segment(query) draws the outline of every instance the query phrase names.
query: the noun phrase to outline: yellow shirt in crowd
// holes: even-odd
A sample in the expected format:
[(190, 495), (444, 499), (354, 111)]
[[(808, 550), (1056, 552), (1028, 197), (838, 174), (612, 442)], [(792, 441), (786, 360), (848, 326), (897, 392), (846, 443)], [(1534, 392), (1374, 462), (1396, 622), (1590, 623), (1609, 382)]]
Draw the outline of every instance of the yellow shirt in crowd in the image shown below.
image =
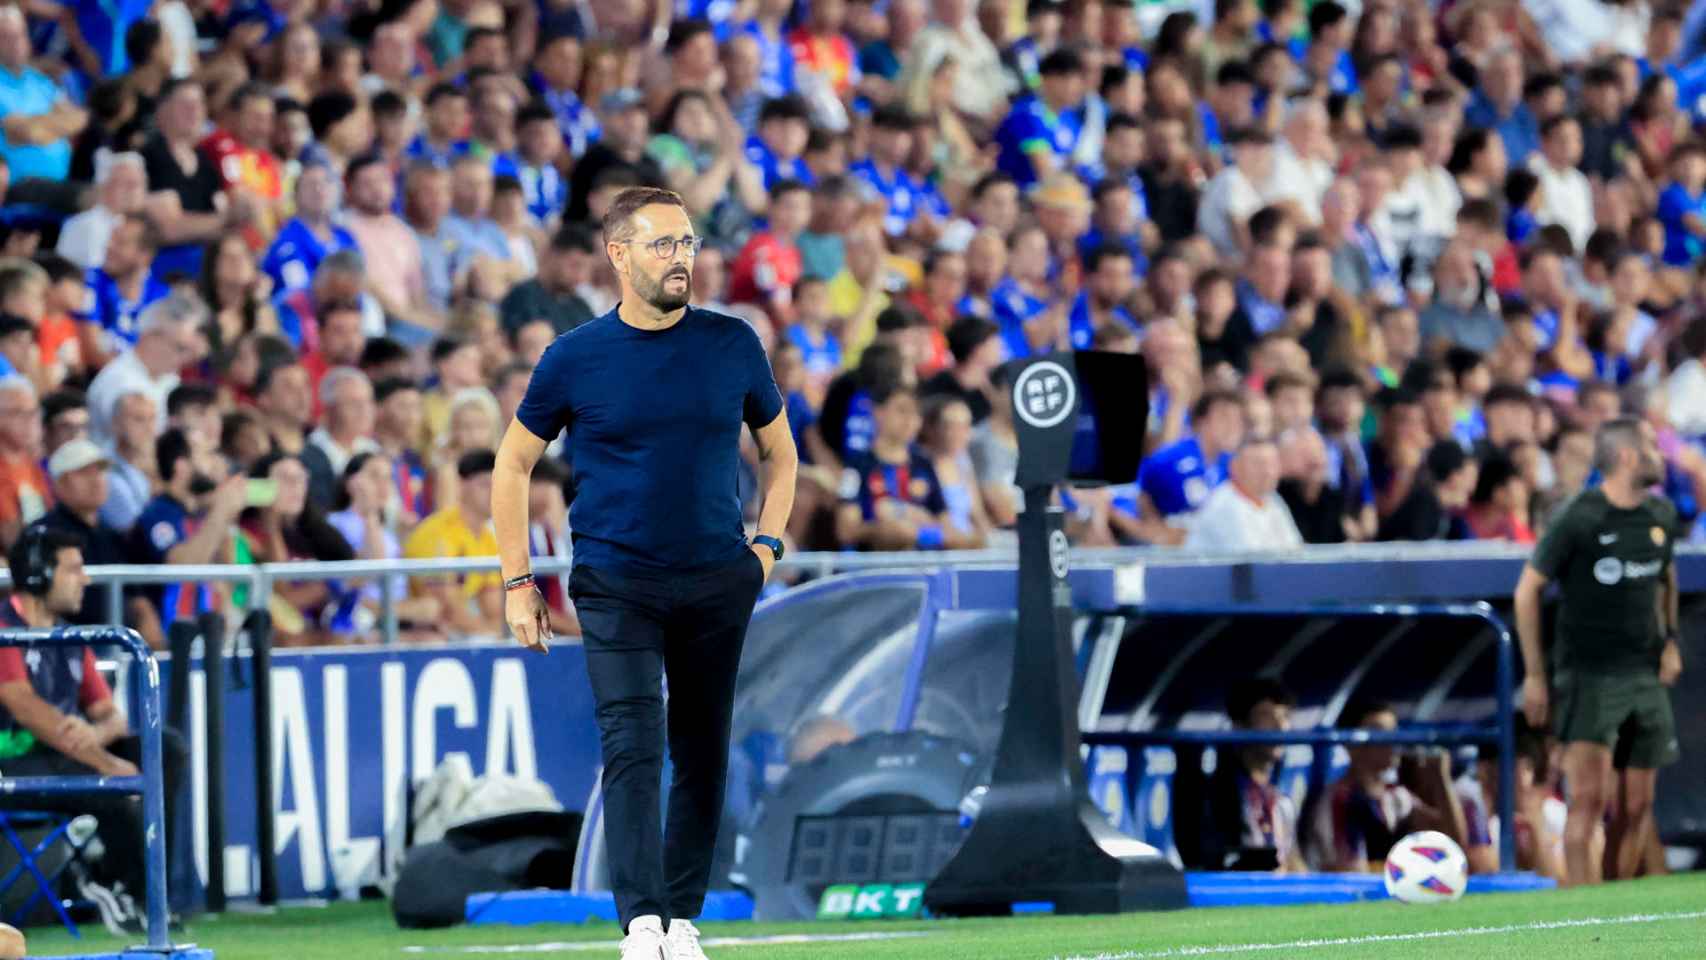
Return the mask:
[[(474, 532), (464, 520), (457, 506), (449, 506), (430, 515), (415, 528), (404, 544), (403, 556), (410, 559), (492, 557), (498, 554), (498, 545), (490, 522), (485, 523), (479, 533)], [(495, 572), (466, 575), (463, 579), (463, 589), (466, 596), (473, 597), (485, 590), (501, 587), (501, 576)]]

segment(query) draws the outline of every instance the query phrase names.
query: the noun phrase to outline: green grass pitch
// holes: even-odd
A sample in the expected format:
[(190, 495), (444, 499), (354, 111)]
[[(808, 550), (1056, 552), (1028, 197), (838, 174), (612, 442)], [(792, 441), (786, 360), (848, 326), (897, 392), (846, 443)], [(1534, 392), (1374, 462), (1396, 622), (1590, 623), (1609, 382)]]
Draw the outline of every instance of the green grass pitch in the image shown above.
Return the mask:
[[(1454, 904), (1416, 908), (1392, 902), (1283, 908), (1205, 909), (1111, 917), (1031, 917), (948, 921), (774, 924), (706, 924), (707, 949), (712, 957), (751, 960), (826, 960), (852, 957), (879, 960), (1041, 960), (1102, 957), (1108, 960), (1145, 960), (1164, 957), (1481, 958), (1532, 960), (1706, 958), (1706, 874), (1699, 873), (1573, 890), (1476, 896)], [(615, 957), (613, 924), (461, 928), (439, 931), (397, 930), (384, 903), (370, 902), (283, 910), (272, 916), (232, 914), (192, 922), (188, 939), (216, 950), (219, 960), (359, 960), (469, 957)], [(112, 951), (124, 946), (96, 927), (74, 942), (62, 931), (38, 930), (30, 940), (30, 957), (46, 957)], [(719, 945), (711, 938), (841, 934), (910, 934), (894, 939)]]

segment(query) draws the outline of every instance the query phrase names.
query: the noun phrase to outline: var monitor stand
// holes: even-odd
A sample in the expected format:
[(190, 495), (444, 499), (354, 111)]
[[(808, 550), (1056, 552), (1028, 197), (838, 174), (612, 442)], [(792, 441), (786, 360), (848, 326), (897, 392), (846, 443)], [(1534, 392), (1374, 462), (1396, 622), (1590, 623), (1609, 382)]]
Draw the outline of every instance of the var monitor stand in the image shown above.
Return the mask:
[[(1158, 850), (1117, 831), (1090, 800), (1080, 748), (1077, 708), (1079, 687), (1071, 645), (1071, 597), (1067, 583), (1068, 547), (1060, 509), (1049, 504), (1054, 485), (1069, 476), (1130, 483), (1137, 457), (1115, 448), (1114, 426), (1141, 437), (1148, 406), (1141, 358), (1107, 354), (1056, 354), (1010, 364), (1009, 379), (1020, 458), (1018, 482), (1025, 494), (1025, 509), (1019, 517), (1018, 632), (1003, 730), (986, 796), (971, 830), (959, 850), (925, 889), (925, 905), (937, 915), (998, 915), (1010, 912), (1014, 903), (1048, 902), (1056, 913), (1104, 913), (1185, 907), (1184, 877)], [(1116, 411), (1108, 420), (1110, 442), (1096, 442), (1096, 411)]]

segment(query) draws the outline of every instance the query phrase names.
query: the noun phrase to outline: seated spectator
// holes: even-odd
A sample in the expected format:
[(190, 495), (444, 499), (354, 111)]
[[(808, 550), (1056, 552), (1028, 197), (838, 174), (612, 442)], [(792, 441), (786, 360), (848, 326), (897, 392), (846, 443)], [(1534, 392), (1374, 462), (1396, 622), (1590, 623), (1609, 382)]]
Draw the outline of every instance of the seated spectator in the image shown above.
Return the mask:
[(360, 252), (354, 236), (333, 218), (338, 208), (338, 174), (327, 163), (308, 163), (302, 167), (295, 184), (296, 216), (284, 225), (265, 252), (259, 268), (272, 280), (273, 289), (281, 294), (308, 287), (318, 276), (320, 264), (330, 255), (343, 251)]
[[(1316, 869), (1335, 872), (1379, 873), (1390, 848), (1403, 836), (1419, 830), (1438, 830), (1462, 845), (1466, 838), (1464, 815), (1450, 780), (1450, 756), (1438, 750), (1419, 763), (1407, 762), (1400, 769), (1398, 749), (1388, 743), (1349, 748), (1350, 764), (1347, 773), (1316, 799), (1310, 838), (1310, 861)], [(1354, 701), (1345, 708), (1338, 725), (1342, 729), (1397, 730), (1399, 721), (1393, 708), (1381, 703)]]
[(117, 530), (128, 532), (152, 496), (156, 477), (155, 443), (158, 432), (156, 402), (150, 392), (136, 391), (119, 397), (112, 444), (108, 448), (110, 456), (109, 495), (99, 509), (102, 520)]
[[(299, 457), (276, 452), (256, 462), (249, 470), (250, 479), (270, 481), (270, 486), (261, 491), (265, 496), (249, 495), (250, 508), (243, 513), (242, 526), (252, 560), (257, 563), (304, 561), (334, 562), (354, 559), (354, 552), (335, 527), (328, 523), (322, 507), (308, 499), (309, 471)], [(269, 604), (279, 645), (290, 646), (312, 645), (327, 640), (321, 625), (333, 593), (327, 580), (275, 581)]]
[(392, 377), (378, 382), (375, 388), (375, 399), (378, 406), (373, 436), (382, 453), (390, 460), (394, 476), (392, 497), (398, 505), (397, 525), (400, 530), (407, 531), (430, 512), (431, 499), (426, 465), (414, 446), (420, 434), (422, 423), (422, 398), (420, 388), (410, 380)]
[[(447, 503), (421, 522), (404, 543), (404, 556), (410, 559), (445, 558), (489, 558), (497, 555), (497, 545), (490, 521), (491, 475), (496, 456), (489, 450), (475, 450), (463, 455), (456, 466), (459, 480), (456, 501)], [(489, 636), (502, 629), (502, 594), (499, 573), (495, 572), (415, 578), (411, 582), (415, 595), (436, 597), (443, 613), (442, 622), (455, 636)]]
[(59, 385), (47, 377), (48, 369), (41, 361), (38, 333), (47, 285), (47, 276), (44, 270), (29, 260), (18, 258), (0, 258), (0, 376), (21, 376), (31, 383), (38, 393), (46, 393)]
[(1434, 267), (1434, 295), (1432, 303), (1421, 312), (1419, 319), (1422, 335), (1432, 344), (1446, 343), (1485, 353), (1493, 349), (1504, 334), (1504, 326), (1500, 317), (1487, 308), (1483, 298), (1482, 281), (1475, 268), (1472, 253), (1462, 244), (1452, 244), (1442, 252)]
[[(285, 289), (274, 296), (273, 305), (279, 327), (278, 332), (306, 358), (323, 355), (328, 346), (323, 341), (321, 326), (335, 307), (357, 304), (362, 318), (360, 330), (364, 333), (383, 331), (383, 317), (370, 297), (364, 295), (367, 268), (360, 252), (353, 247), (329, 252), (319, 261), (309, 284)], [(338, 362), (355, 362), (343, 357)]]
[[(160, 434), (155, 445), (161, 490), (145, 505), (132, 529), (126, 546), (130, 562), (144, 564), (196, 565), (232, 561), (237, 540), (236, 523), (246, 503), (246, 478), (238, 474), (216, 484), (192, 454), (191, 443), (183, 431), (173, 429)], [(218, 608), (225, 601), (223, 585), (181, 582), (142, 588), (164, 630), (178, 619), (191, 618)]]
[[(98, 514), (108, 499), (108, 456), (87, 439), (74, 439), (63, 446), (47, 461), (56, 504), (37, 524), (76, 537), (82, 545), (84, 559), (91, 565), (109, 565), (127, 563), (123, 532), (103, 522)], [(164, 638), (152, 608), (133, 590), (127, 591), (123, 604), (125, 622), (136, 628), (155, 650), (164, 648)], [(110, 624), (108, 588), (86, 592), (80, 609), (69, 617), (69, 622), (82, 625)]]
[(977, 541), (950, 525), (947, 502), (929, 459), (915, 444), (922, 424), (914, 387), (892, 384), (886, 391), (873, 394), (872, 412), (875, 428), (868, 453), (848, 453), (841, 483), (841, 503), (836, 512), (836, 538), (843, 547), (870, 550), (910, 550), (951, 549)]
[(89, 209), (70, 218), (62, 225), (55, 249), (57, 253), (85, 270), (93, 270), (105, 264), (108, 243), (116, 227), (125, 217), (142, 213), (147, 193), (146, 169), (140, 153), (125, 152), (109, 154), (96, 176), (97, 203)]
[(453, 336), (443, 336), (433, 343), (430, 356), (436, 384), (422, 395), (423, 424), (421, 433), (415, 447), (426, 454), (441, 443), (449, 428), (451, 399), (461, 391), (470, 388), (484, 388), (486, 384), (481, 368), (481, 354), (478, 344)]
[(1152, 454), (1143, 461), (1137, 478), (1138, 492), (1136, 521), (1115, 517), (1121, 533), (1150, 543), (1176, 545), (1184, 543), (1190, 514), (1205, 504), (1211, 492), (1225, 480), (1234, 451), (1241, 445), (1245, 430), (1245, 417), (1242, 400), (1237, 393), (1210, 390), (1197, 400), (1191, 415), (1194, 433)]
[(366, 375), (354, 366), (339, 366), (330, 370), (321, 381), (319, 389), (322, 409), (321, 424), (308, 436), (308, 444), (320, 451), (332, 472), (341, 476), (352, 457), (358, 453), (379, 453), (379, 447), (371, 437), (377, 416), (373, 388)]
[(1301, 546), (1303, 542), (1285, 502), (1277, 493), (1280, 476), (1279, 456), (1272, 439), (1264, 435), (1253, 435), (1245, 438), (1230, 463), (1229, 481), (1215, 488), (1191, 519), (1184, 544), (1187, 548), (1206, 551), (1288, 550)]
[(1009, 385), (1009, 368), (1001, 365), (990, 372), (990, 393), (1000, 401), (992, 403), (989, 417), (975, 427), (968, 449), (982, 501), (992, 526), (1010, 530), (1023, 506), (1023, 493), (1016, 483), (1018, 451), (1012, 406), (1007, 396)]
[[(1517, 869), (1531, 872), (1563, 882), (1562, 832), (1567, 813), (1564, 802), (1550, 793), (1545, 786), (1548, 763), (1546, 737), (1530, 728), (1520, 714), (1516, 717), (1515, 800), (1513, 805), (1516, 823), (1515, 846)], [(1465, 820), (1467, 844), (1464, 848), (1472, 874), (1499, 873), (1500, 822), (1499, 817), (1499, 755), (1496, 748), (1483, 746), (1474, 766), (1453, 783)]]
[[(1223, 748), (1219, 753), (1215, 771), (1208, 782), (1198, 831), (1180, 848), (1188, 868), (1206, 870), (1272, 871), (1282, 873), (1305, 872), (1296, 804), (1272, 779), (1286, 752), (1286, 746), (1262, 744)], [(1274, 677), (1260, 677), (1237, 683), (1226, 692), (1226, 714), (1235, 730), (1288, 731), (1295, 700), (1290, 691)]]
[(254, 332), (277, 334), (280, 328), (279, 319), (271, 301), (271, 279), (256, 269), (252, 253), (241, 233), (227, 233), (208, 244), (202, 259), (203, 266), (198, 290), (214, 319), (206, 328), (212, 353), (219, 353), (242, 336)]
[(31, 65), (32, 51), (29, 29), (22, 7), (0, 8), (0, 75), (0, 125), (5, 130), (0, 142), (0, 158), (15, 181), (29, 180), (66, 181), (69, 172), (72, 150), (70, 140), (82, 131), (88, 122), (88, 112), (74, 104), (64, 88)]
[(461, 460), (467, 453), (495, 449), (503, 428), (501, 413), (496, 400), (488, 389), (482, 386), (459, 390), (450, 400), (448, 426), (428, 455), (429, 479), (432, 501), (438, 507), (457, 502)]
[(1378, 540), (1457, 540), (1469, 538), (1471, 534), (1462, 514), (1477, 483), (1478, 465), (1457, 442), (1446, 439), (1431, 446), (1416, 469), (1406, 494), (1382, 521), (1377, 536)]
[(87, 305), (89, 296), (85, 270), (56, 254), (37, 252), (35, 262), (49, 275), (43, 314), (36, 331), (44, 382), (59, 385), (69, 382), (85, 385), (91, 371), (85, 359), (81, 333), (86, 327), (75, 318)]
[(43, 426), (35, 389), (26, 378), (14, 374), (0, 377), (0, 546), (10, 546), (24, 528), (42, 517), (53, 504), (51, 490), (41, 465), (44, 452), (42, 448)]
[(48, 394), (41, 399), (41, 412), (43, 427), (45, 455), (50, 456), (66, 443), (74, 439), (87, 439), (89, 435), (89, 417), (85, 397), (80, 391), (72, 389), (60, 389)]
[(554, 336), (565, 333), (594, 317), (592, 310), (576, 292), (578, 286), (587, 282), (598, 247), (590, 230), (580, 224), (565, 224), (557, 230), (541, 257), (538, 275), (512, 288), (501, 300), (500, 313), (504, 329), (514, 336), (531, 324), (541, 322), (548, 324)]
[(357, 242), (366, 268), (365, 278), (371, 281), (370, 290), (387, 316), (400, 321), (393, 333), (407, 336), (411, 344), (420, 340), (425, 332), (436, 328), (442, 320), (428, 301), (421, 246), (413, 230), (391, 211), (396, 186), (391, 170), (377, 157), (364, 156), (352, 162), (345, 173), (351, 212), (345, 225)]
[[(336, 509), (326, 520), (341, 534), (357, 558), (365, 560), (396, 560), (402, 557), (401, 545), (389, 517), (393, 512), (392, 463), (384, 453), (358, 453), (351, 457), (341, 477)], [(381, 588), (376, 581), (334, 583), (336, 610), (323, 624), (333, 641), (359, 641), (371, 635), (381, 612)], [(439, 622), (441, 610), (436, 596), (409, 596), (408, 578), (400, 573), (391, 576), (391, 595), (404, 641), (425, 641), (445, 639)]]
[(360, 304), (353, 301), (331, 301), (323, 303), (317, 318), (319, 329), (318, 349), (303, 354), (302, 360), (310, 375), (310, 384), (315, 393), (315, 411), (318, 418), (323, 408), (322, 385), (327, 372), (335, 367), (357, 368), (364, 354), (368, 340), (364, 330), (364, 320)]
[(155, 131), (141, 148), (149, 185), (155, 196), (176, 198), (176, 203), (169, 203), (170, 215), (159, 217), (162, 241), (154, 267), (163, 276), (176, 272), (191, 277), (201, 274), (204, 247), (228, 230), (238, 230), (252, 222), (256, 209), (253, 199), (244, 192), (225, 193), (222, 173), (197, 149), (207, 120), (206, 99), (203, 84), (193, 79), (173, 77), (162, 86), (153, 120)]
[(1285, 430), (1278, 439), (1281, 475), (1277, 491), (1286, 505), (1304, 543), (1313, 544), (1343, 544), (1348, 538), (1356, 510), (1347, 500), (1345, 487), (1333, 483), (1326, 445), (1318, 431), (1308, 425)]
[(964, 403), (971, 412), (974, 426), (984, 421), (991, 413), (991, 395), (990, 376), (1006, 359), (998, 325), (988, 320), (962, 315), (947, 331), (947, 344), (953, 360), (951, 366), (922, 383), (919, 388), (921, 396), (928, 398), (937, 395), (949, 396)]
[(133, 392), (146, 392), (155, 401), (156, 429), (164, 428), (168, 395), (179, 383), (181, 370), (200, 361), (207, 353), (207, 343), (202, 331), (207, 318), (205, 307), (192, 295), (174, 294), (146, 308), (137, 324), (137, 342), (105, 365), (91, 383), (88, 392), (92, 440), (109, 446), (113, 443), (115, 414), (119, 398)]
[(284, 362), (263, 366), (257, 376), (254, 408), (261, 424), (270, 438), (272, 451), (300, 457), (309, 474), (310, 496), (316, 503), (331, 503), (335, 486), (335, 475), (325, 450), (308, 442), (310, 431), (314, 429), (313, 394), (307, 370), (294, 356)]
[(1536, 543), (1536, 535), (1529, 522), (1529, 509), (1532, 493), (1526, 480), (1510, 457), (1498, 452), (1481, 462), (1478, 469), (1476, 484), (1464, 515), (1469, 534), (1476, 539), (1504, 540), (1524, 544)]
[(808, 185), (796, 180), (785, 180), (772, 187), (766, 230), (755, 232), (737, 256), (730, 268), (729, 297), (733, 303), (754, 303), (764, 308), (774, 322), (786, 323), (793, 315), (791, 296), (793, 286), (803, 275), (803, 266), (797, 242), (798, 237), (810, 220), (812, 195)]
[[(100, 671), (92, 648), (58, 646), (34, 648), (0, 647), (0, 751), (9, 777), (139, 776), (142, 740), (132, 733)], [(97, 820), (97, 835), (107, 852), (91, 877), (80, 863), (76, 874), (80, 895), (98, 905), (103, 919), (117, 936), (142, 932), (135, 906), (146, 890), (145, 859), (134, 854), (144, 842), (142, 808), (132, 797), (115, 794), (21, 796), (8, 791), (1, 803), (8, 807), (93, 815)], [(13, 586), (11, 602), (0, 606), (0, 625), (7, 629), (57, 627), (81, 611), (89, 581), (77, 536), (38, 526), (7, 551)], [(160, 741), (168, 820), (173, 814), (188, 755), (187, 747), (174, 730), (162, 729)]]
[(951, 396), (937, 395), (925, 399), (922, 404), (922, 427), (919, 437), (920, 447), (929, 459), (946, 504), (945, 512), (950, 526), (967, 540), (972, 548), (986, 546), (990, 539), (990, 523), (982, 503), (979, 487), (969, 453), (972, 426), (971, 411), (964, 402)]
[(530, 276), (527, 264), (513, 256), (509, 239), (502, 228), (490, 217), (494, 188), (490, 157), (469, 154), (457, 159), (451, 167), (451, 205), (443, 226), (457, 249), (455, 261), (467, 271), (468, 293), (483, 300), (498, 301), (510, 289)]

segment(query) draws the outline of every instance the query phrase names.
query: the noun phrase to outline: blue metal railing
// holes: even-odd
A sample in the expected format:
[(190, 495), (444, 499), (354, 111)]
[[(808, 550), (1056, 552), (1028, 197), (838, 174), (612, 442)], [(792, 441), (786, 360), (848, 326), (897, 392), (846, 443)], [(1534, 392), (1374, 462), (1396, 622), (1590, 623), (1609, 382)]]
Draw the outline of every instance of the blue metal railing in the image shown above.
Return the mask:
[(0, 792), (12, 795), (54, 796), (100, 794), (141, 795), (143, 803), (147, 941), (141, 953), (170, 954), (174, 951), (168, 940), (166, 849), (161, 729), (163, 724), (158, 665), (140, 636), (131, 629), (115, 627), (60, 627), (56, 628), (0, 631), (0, 646), (52, 647), (117, 646), (126, 649), (139, 668), (131, 670), (134, 698), (142, 717), (139, 726), (142, 766), (141, 776), (0, 777)]

